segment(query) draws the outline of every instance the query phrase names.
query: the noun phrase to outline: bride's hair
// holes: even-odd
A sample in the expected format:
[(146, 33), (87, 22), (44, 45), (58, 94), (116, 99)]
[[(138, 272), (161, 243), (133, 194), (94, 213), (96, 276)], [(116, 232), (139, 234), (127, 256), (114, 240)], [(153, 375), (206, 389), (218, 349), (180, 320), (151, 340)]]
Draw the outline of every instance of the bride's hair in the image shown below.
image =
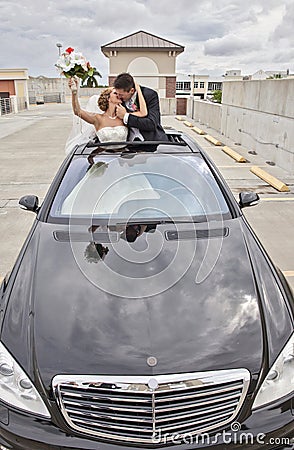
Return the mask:
[(105, 111), (107, 110), (109, 106), (109, 102), (110, 94), (111, 93), (113, 89), (112, 87), (108, 87), (102, 91), (98, 100), (98, 104), (99, 108), (103, 111)]

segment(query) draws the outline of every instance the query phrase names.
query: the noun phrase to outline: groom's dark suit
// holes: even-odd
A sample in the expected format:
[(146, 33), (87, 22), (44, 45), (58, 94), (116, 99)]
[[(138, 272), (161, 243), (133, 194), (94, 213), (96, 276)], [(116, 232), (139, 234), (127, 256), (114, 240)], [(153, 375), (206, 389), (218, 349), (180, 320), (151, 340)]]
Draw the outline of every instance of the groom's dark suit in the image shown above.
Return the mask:
[(148, 111), (148, 115), (143, 118), (137, 117), (133, 115), (129, 114), (127, 126), (130, 128), (137, 128), (140, 132), (144, 139), (150, 141), (167, 141), (168, 139), (161, 125), (160, 108), (159, 104), (159, 100), (157, 92), (147, 87), (141, 86), (142, 93), (145, 99)]

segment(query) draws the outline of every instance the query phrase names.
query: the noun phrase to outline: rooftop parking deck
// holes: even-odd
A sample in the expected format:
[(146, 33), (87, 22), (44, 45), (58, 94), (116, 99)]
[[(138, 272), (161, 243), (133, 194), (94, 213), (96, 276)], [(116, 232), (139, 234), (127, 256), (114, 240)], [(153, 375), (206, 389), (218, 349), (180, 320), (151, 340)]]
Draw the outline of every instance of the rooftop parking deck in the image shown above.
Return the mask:
[[(4, 276), (11, 268), (35, 217), (33, 213), (22, 211), (18, 205), (19, 198), (26, 194), (35, 194), (43, 198), (58, 168), (65, 157), (64, 146), (72, 124), (71, 104), (49, 104), (39, 105), (18, 114), (0, 117), (0, 246), (1, 250), (0, 269), (0, 277)], [(261, 201), (257, 206), (244, 209), (244, 214), (274, 261), (286, 275), (292, 287), (294, 288), (294, 263), (293, 259), (294, 247), (293, 234), (294, 212), (294, 179), (290, 173), (278, 167), (267, 164), (265, 159), (259, 155), (250, 153), (250, 149), (246, 149), (219, 135), (213, 130), (203, 126), (203, 131), (242, 155), (246, 161), (239, 163), (222, 150), (222, 146), (216, 146), (206, 140), (204, 135), (199, 134), (173, 116), (163, 116), (162, 121), (164, 126), (173, 128), (186, 133), (200, 145), (215, 163), (237, 198), (240, 191), (254, 191), (260, 195)], [(273, 176), (283, 181), (289, 188), (289, 192), (280, 192), (250, 171), (253, 166), (258, 166)], [(185, 121), (191, 120), (184, 117)]]

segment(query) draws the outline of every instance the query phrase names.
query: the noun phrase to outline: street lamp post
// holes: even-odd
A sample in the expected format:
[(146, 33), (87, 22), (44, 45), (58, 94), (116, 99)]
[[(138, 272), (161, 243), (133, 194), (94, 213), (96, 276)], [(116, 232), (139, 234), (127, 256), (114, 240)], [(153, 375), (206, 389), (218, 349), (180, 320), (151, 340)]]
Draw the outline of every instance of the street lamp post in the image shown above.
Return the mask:
[[(60, 75), (60, 92), (61, 90), (60, 97), (60, 103), (62, 102), (63, 96), (63, 84), (61, 76), (61, 73)], [(59, 58), (61, 56), (61, 52), (62, 44), (60, 43), (56, 43), (56, 46), (58, 49)]]
[(59, 57), (61, 55), (61, 51), (62, 45), (61, 43), (56, 43), (57, 49), (58, 47)]
[(194, 118), (194, 93), (195, 77), (197, 75), (193, 74), (192, 74), (188, 76), (191, 78), (191, 88), (190, 95), (192, 103), (191, 110), (191, 116), (193, 120)]

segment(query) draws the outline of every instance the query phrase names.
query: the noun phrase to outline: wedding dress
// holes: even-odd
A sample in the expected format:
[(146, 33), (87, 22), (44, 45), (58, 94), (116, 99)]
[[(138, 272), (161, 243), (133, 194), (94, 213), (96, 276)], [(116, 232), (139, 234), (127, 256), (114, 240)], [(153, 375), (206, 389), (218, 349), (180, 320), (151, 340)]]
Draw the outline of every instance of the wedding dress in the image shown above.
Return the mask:
[[(97, 131), (96, 130), (96, 134), (98, 138), (101, 143), (110, 142), (123, 142), (127, 140), (128, 129), (127, 127), (123, 125), (118, 125), (120, 126), (110, 127), (111, 126), (104, 127)], [(105, 146), (105, 150), (110, 149), (117, 148), (116, 146)]]
[[(95, 127), (83, 120), (78, 116), (74, 115), (72, 128), (65, 145), (65, 153), (67, 154), (71, 152), (75, 146), (85, 143), (93, 139), (97, 136), (100, 142), (108, 142), (112, 141), (117, 142), (122, 142), (127, 140), (128, 129), (124, 126), (106, 127), (101, 129), (96, 132)], [(104, 112), (98, 107), (98, 101), (99, 95), (94, 95), (90, 97), (90, 98), (85, 108), (86, 111), (101, 114)], [(109, 149), (112, 147), (105, 147)]]

